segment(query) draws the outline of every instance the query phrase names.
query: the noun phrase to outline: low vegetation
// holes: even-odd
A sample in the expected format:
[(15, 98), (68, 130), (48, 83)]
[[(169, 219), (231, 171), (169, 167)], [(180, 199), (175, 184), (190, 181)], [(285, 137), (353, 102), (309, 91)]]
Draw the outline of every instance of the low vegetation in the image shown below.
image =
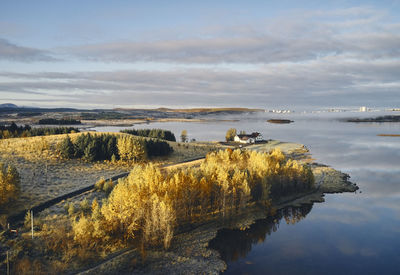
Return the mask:
[(175, 136), (172, 132), (168, 130), (158, 129), (127, 129), (125, 130), (121, 130), (122, 133), (125, 133), (133, 135), (146, 137), (171, 141), (175, 142), (176, 140)]
[(63, 134), (76, 133), (80, 131), (76, 128), (70, 127), (66, 127), (36, 128), (32, 128), (28, 125), (22, 126), (17, 126), (14, 122), (9, 126), (0, 126), (0, 139), (15, 138), (22, 137), (43, 136)]
[(101, 179), (97, 181), (94, 187), (97, 191), (101, 191), (107, 193), (105, 194), (109, 194), (112, 190), (114, 186), (114, 184), (112, 180), (110, 179), (107, 181), (106, 181), (103, 176)]

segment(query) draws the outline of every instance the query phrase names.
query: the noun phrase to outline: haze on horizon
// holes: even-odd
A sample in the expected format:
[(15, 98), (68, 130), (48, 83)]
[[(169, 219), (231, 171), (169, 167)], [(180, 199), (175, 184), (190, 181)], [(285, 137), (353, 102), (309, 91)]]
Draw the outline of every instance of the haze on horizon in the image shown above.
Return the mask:
[(204, 1), (108, 1), (104, 0), (78, 1), (28, 1), (4, 0), (0, 4), (0, 103), (13, 103), (19, 105), (49, 107), (102, 108), (232, 106), (264, 108), (306, 108), (363, 106), (376, 107), (400, 107), (400, 1), (285, 1)]

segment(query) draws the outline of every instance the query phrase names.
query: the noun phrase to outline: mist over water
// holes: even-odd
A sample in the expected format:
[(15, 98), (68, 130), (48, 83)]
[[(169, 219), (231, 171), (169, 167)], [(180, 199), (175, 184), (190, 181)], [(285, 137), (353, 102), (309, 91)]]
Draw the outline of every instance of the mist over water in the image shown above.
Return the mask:
[[(217, 242), (224, 245), (218, 249), (228, 263), (227, 274), (399, 274), (400, 264), (400, 138), (376, 136), (380, 134), (400, 134), (400, 123), (349, 123), (340, 121), (339, 117), (378, 116), (385, 113), (335, 113), (313, 114), (291, 114), (279, 115), (267, 113), (252, 114), (218, 117), (214, 118), (236, 121), (194, 122), (172, 122), (135, 125), (135, 128), (161, 128), (173, 131), (178, 140), (182, 130), (187, 129), (190, 139), (214, 141), (224, 139), (226, 131), (231, 127), (248, 132), (257, 131), (262, 133), (265, 138), (302, 143), (309, 149), (317, 162), (325, 164), (349, 174), (351, 178), (361, 189), (356, 194), (350, 193), (326, 195), (326, 202), (315, 204), (307, 210), (304, 218), (288, 224), (282, 220), (279, 224), (274, 224), (276, 230), (270, 230), (271, 225), (268, 221), (260, 222), (254, 225), (257, 229), (251, 228), (242, 236), (231, 231), (220, 232)], [(272, 124), (265, 121), (271, 118), (287, 118), (295, 121), (290, 124)], [(97, 131), (117, 131), (127, 127), (96, 127)], [(258, 233), (257, 238), (249, 238), (253, 231)], [(244, 249), (236, 244), (240, 239)]]

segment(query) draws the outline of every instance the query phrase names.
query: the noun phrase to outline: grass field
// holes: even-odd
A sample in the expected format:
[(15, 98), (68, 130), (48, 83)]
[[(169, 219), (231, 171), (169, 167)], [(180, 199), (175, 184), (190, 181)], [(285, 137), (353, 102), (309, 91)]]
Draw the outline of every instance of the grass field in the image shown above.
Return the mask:
[[(11, 164), (16, 167), (21, 177), (21, 195), (18, 201), (13, 205), (9, 207), (8, 214), (12, 214), (24, 209), (29, 208), (45, 201), (95, 183), (101, 177), (108, 178), (131, 170), (133, 166), (122, 163), (112, 163), (108, 161), (91, 163), (76, 159), (68, 160), (62, 159), (58, 156), (56, 148), (57, 144), (67, 135), (53, 135), (53, 136), (18, 138), (0, 140), (0, 161), (6, 163)], [(172, 164), (199, 157), (205, 156), (206, 153), (221, 147), (220, 145), (211, 143), (183, 143), (169, 142), (175, 151), (169, 156), (150, 160), (160, 165)], [(68, 134), (73, 140), (83, 133)], [(112, 133), (118, 135), (126, 135), (121, 133)]]

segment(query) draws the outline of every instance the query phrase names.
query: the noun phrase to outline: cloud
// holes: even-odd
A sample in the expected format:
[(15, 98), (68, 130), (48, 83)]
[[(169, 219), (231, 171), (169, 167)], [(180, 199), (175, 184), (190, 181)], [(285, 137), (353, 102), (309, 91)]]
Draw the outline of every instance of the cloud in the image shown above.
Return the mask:
[(83, 58), (95, 61), (116, 62), (136, 62), (140, 61), (151, 62), (168, 62), (209, 64), (216, 63), (265, 63), (287, 61), (300, 61), (314, 58), (317, 54), (326, 54), (340, 50), (337, 43), (333, 43), (323, 40), (310, 40), (306, 38), (297, 40), (287, 38), (281, 39), (271, 36), (263, 37), (225, 38), (175, 40), (151, 42), (120, 42), (88, 45), (75, 48), (70, 50), (71, 53)]
[(61, 49), (66, 53), (85, 60), (108, 62), (157, 62), (195, 64), (241, 63), (263, 64), (285, 62), (299, 62), (310, 61), (329, 56), (341, 56), (358, 59), (400, 58), (400, 33), (395, 22), (390, 24), (384, 21), (385, 12), (379, 11), (366, 7), (359, 7), (332, 11), (316, 11), (269, 20), (260, 23), (260, 26), (249, 25), (233, 26), (221, 28), (179, 39), (147, 41), (119, 41), (84, 45)]
[[(400, 105), (398, 94), (400, 87), (400, 23), (384, 21), (386, 13), (365, 7), (330, 11), (313, 11), (286, 15), (247, 25), (210, 27), (177, 39), (173, 37), (161, 40), (134, 40), (91, 44), (53, 49), (52, 53), (42, 50), (17, 46), (5, 40), (0, 40), (0, 59), (33, 61), (60, 56), (70, 58), (70, 62), (58, 72), (59, 67), (54, 71), (32, 73), (0, 72), (0, 93), (7, 94), (27, 92), (44, 94), (49, 98), (66, 101), (72, 104), (87, 102), (104, 106), (111, 103), (122, 106), (143, 105), (164, 106), (237, 105), (258, 107), (295, 106), (374, 106), (379, 107)], [(95, 71), (99, 63), (104, 71)], [(144, 63), (148, 70), (139, 70)], [(130, 70), (114, 70), (122, 67)]]
[(28, 47), (24, 47), (16, 45), (4, 39), (0, 38), (0, 60), (16, 61), (21, 62), (45, 61), (56, 61), (57, 59), (51, 56), (49, 52), (42, 50)]
[(187, 68), (183, 69), (173, 69), (165, 71), (140, 71), (134, 70), (60, 73), (56, 72), (26, 73), (18, 73), (6, 72), (0, 73), (0, 77), (7, 80), (0, 81), (0, 92), (33, 91), (53, 94), (55, 98), (67, 93), (76, 94), (76, 98), (82, 102), (91, 102), (101, 104), (112, 102), (117, 105), (131, 105), (135, 104), (148, 105), (181, 105), (197, 103), (196, 105), (209, 105), (209, 101), (223, 105), (243, 105), (263, 107), (277, 105), (290, 106), (297, 105), (308, 106), (316, 104), (320, 106), (330, 106), (334, 103), (359, 106), (361, 97), (364, 105), (370, 102), (376, 106), (376, 96), (380, 97), (381, 104), (400, 104), (396, 96), (400, 87), (399, 76), (400, 66), (398, 62), (389, 60), (363, 61), (348, 60), (340, 58), (327, 57), (312, 62), (291, 64), (266, 64), (252, 70), (200, 69)]

